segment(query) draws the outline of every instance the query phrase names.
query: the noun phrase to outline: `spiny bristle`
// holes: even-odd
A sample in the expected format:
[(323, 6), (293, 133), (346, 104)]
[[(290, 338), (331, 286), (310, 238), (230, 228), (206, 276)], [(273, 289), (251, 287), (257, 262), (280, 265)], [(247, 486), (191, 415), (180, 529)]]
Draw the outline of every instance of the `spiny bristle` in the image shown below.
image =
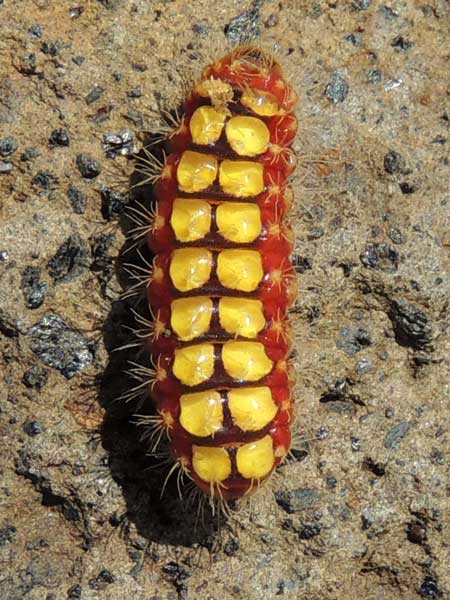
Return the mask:
[(129, 275), (130, 280), (134, 282), (128, 289), (124, 291), (121, 297), (123, 300), (143, 293), (147, 289), (151, 282), (154, 269), (154, 265), (149, 262), (139, 250), (138, 250), (137, 254), (145, 266), (139, 265), (132, 263), (125, 263), (123, 266), (123, 271)]
[(144, 129), (144, 132), (151, 135), (151, 140), (148, 147), (152, 147), (172, 138), (182, 127), (184, 118), (178, 106), (176, 105), (169, 108), (161, 108), (157, 111), (152, 111), (150, 114), (151, 125), (149, 125), (148, 129)]
[(132, 186), (132, 188), (148, 185), (153, 185), (157, 182), (161, 175), (166, 163), (166, 156), (164, 152), (162, 152), (163, 156), (162, 161), (146, 147), (143, 147), (141, 151), (144, 156), (137, 154), (134, 156), (136, 165), (135, 170), (143, 177), (137, 183)]

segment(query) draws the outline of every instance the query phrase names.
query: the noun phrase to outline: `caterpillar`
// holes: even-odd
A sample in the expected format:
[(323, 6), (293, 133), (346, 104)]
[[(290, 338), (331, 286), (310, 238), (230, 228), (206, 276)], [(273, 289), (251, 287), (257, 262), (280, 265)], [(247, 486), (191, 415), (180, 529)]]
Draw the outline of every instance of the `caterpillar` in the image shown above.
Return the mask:
[(173, 462), (172, 470), (192, 478), (197, 488), (213, 499), (224, 501), (239, 499), (255, 491), (285, 458), (291, 445), (291, 426), (294, 418), (293, 375), (289, 360), (292, 340), (287, 311), (296, 296), (296, 277), (290, 259), (294, 238), (286, 216), (294, 196), (287, 180), (295, 169), (296, 157), (292, 147), (298, 125), (293, 111), (297, 96), (284, 77), (281, 67), (270, 54), (254, 46), (241, 46), (206, 68), (185, 100), (179, 126), (169, 135), (164, 165), (154, 187), (156, 209), (146, 242), (155, 259), (146, 292), (153, 319), (149, 345), (155, 368), (150, 394), (157, 410), (153, 427), (168, 438)]

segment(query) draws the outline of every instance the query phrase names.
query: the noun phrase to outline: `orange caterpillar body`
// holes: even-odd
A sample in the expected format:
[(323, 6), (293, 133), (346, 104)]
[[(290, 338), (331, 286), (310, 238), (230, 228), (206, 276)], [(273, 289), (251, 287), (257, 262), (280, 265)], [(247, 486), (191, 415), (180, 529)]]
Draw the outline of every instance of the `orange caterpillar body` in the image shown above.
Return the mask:
[(295, 155), (291, 147), (298, 126), (293, 112), (296, 96), (283, 77), (280, 66), (269, 56), (256, 47), (240, 47), (207, 68), (185, 102), (182, 124), (170, 138), (167, 160), (155, 188), (157, 211), (147, 244), (156, 257), (147, 296), (155, 319), (150, 351), (157, 366), (152, 392), (161, 425), (167, 432), (173, 457), (179, 467), (206, 493), (225, 500), (240, 498), (258, 487), (285, 458), (291, 443), (291, 425), (293, 418), (292, 380), (288, 359), (291, 343), (287, 312), (296, 295), (296, 280), (290, 260), (294, 237), (285, 219), (293, 195), (286, 182), (295, 167)]

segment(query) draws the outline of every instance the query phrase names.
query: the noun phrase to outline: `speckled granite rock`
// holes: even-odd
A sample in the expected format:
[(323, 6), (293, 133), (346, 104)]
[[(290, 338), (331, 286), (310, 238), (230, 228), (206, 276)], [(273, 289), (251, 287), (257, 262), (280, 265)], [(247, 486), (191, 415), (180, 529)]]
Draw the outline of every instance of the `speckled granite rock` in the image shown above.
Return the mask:
[[(449, 300), (450, 239), (448, 65), (449, 4), (443, 0), (314, 2), (160, 1), (61, 1), (0, 2), (1, 41), (0, 68), (0, 346), (1, 350), (0, 425), (1, 438), (0, 598), (59, 599), (214, 600), (283, 598), (308, 600), (445, 598), (450, 593), (449, 558), (450, 375)], [(153, 110), (178, 95), (181, 87), (173, 65), (184, 70), (203, 61), (219, 39), (241, 39), (247, 31), (278, 50), (300, 94), (299, 168), (294, 180), (297, 202), (293, 220), (297, 236), (296, 258), (300, 291), (295, 312), (299, 447), (272, 486), (222, 530), (222, 547), (209, 553), (216, 542), (195, 526), (195, 505), (180, 513), (174, 485), (160, 500), (161, 477), (143, 454), (131, 413), (137, 407), (113, 402), (125, 382), (121, 370), (133, 352), (108, 354), (126, 341), (127, 303), (118, 300), (120, 272), (116, 259), (124, 242), (122, 221), (131, 166), (127, 155), (143, 142), (142, 130), (151, 128)], [(60, 333), (77, 341), (85, 360), (70, 362), (70, 353), (57, 353)], [(60, 326), (37, 344), (35, 335), (50, 318)], [(69, 360), (69, 381), (59, 360)]]

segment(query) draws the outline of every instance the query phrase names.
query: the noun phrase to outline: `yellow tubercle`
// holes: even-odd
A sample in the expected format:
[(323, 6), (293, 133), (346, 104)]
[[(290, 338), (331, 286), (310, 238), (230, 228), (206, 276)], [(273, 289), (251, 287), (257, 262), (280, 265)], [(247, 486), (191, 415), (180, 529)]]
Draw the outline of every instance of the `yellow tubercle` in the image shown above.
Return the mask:
[(248, 243), (253, 241), (260, 235), (262, 228), (260, 209), (257, 204), (245, 202), (224, 202), (217, 207), (216, 216), (216, 220), (219, 233), (225, 238), (236, 243)]
[(204, 437), (213, 435), (222, 428), (223, 420), (223, 410), (220, 393), (214, 390), (206, 390), (208, 391), (182, 395), (180, 398), (180, 406), (181, 410), (180, 417), (180, 423), (186, 431), (195, 436)]
[(196, 93), (203, 97), (209, 97), (213, 106), (222, 111), (229, 113), (228, 104), (233, 101), (233, 91), (232, 87), (229, 83), (219, 79), (207, 78), (198, 82), (195, 88)]
[(263, 311), (263, 305), (260, 300), (234, 297), (222, 297), (219, 302), (219, 317), (221, 326), (228, 334), (250, 338), (254, 338), (264, 328), (266, 323)]
[(241, 103), (246, 107), (252, 110), (256, 115), (269, 117), (281, 114), (284, 112), (280, 108), (277, 98), (269, 92), (251, 88), (247, 88), (243, 93), (241, 97)]
[(279, 459), (280, 464), (285, 458), (287, 456), (288, 450), (285, 446), (281, 445), (280, 445), (275, 448), (274, 454), (276, 459)]
[(201, 287), (209, 280), (213, 261), (212, 254), (209, 250), (202, 248), (182, 248), (177, 249), (173, 252), (170, 264), (169, 273), (174, 286), (180, 291), (184, 292)]
[(272, 371), (273, 362), (268, 358), (263, 344), (259, 342), (237, 341), (227, 341), (222, 348), (222, 359), (225, 371), (235, 380), (240, 381), (258, 381), (268, 374)]
[(211, 208), (208, 202), (200, 199), (182, 198), (176, 198), (173, 204), (171, 219), (171, 225), (177, 240), (183, 242), (190, 242), (198, 240), (204, 237), (210, 231), (211, 223)]
[(203, 296), (192, 296), (194, 297), (182, 298), (173, 300), (171, 304), (171, 327), (180, 340), (185, 341), (189, 341), (204, 334), (209, 330), (213, 309), (213, 302), (209, 297)]
[(164, 279), (165, 274), (164, 271), (161, 266), (155, 265), (154, 264), (153, 269), (151, 275), (151, 281), (153, 281), (157, 283), (161, 283)]
[(189, 125), (193, 143), (203, 145), (213, 144), (215, 142), (220, 138), (223, 128), (226, 116), (226, 113), (222, 111), (218, 111), (214, 108), (210, 106), (201, 106), (193, 112)]
[(226, 449), (221, 447), (206, 447), (193, 445), (192, 466), (197, 475), (204, 481), (210, 483), (219, 483), (227, 478), (231, 473), (231, 461)]
[(258, 431), (270, 423), (276, 415), (278, 409), (272, 398), (271, 389), (265, 385), (260, 387), (240, 388), (234, 388), (228, 391), (228, 404), (234, 423), (244, 431)]
[(226, 123), (226, 137), (232, 149), (241, 156), (245, 156), (252, 157), (264, 153), (268, 147), (270, 139), (270, 133), (268, 128), (264, 122), (259, 118), (248, 116), (234, 116)]
[(220, 165), (219, 174), (219, 181), (223, 191), (228, 194), (238, 197), (246, 197), (255, 196), (261, 193), (264, 189), (263, 166), (261, 163), (250, 161), (223, 160)]
[(172, 370), (174, 375), (185, 385), (191, 387), (201, 384), (211, 378), (214, 372), (215, 360), (213, 344), (204, 343), (204, 344), (191, 345), (175, 350), (175, 356)]
[(188, 193), (193, 193), (201, 191), (207, 188), (213, 183), (216, 178), (218, 169), (218, 161), (214, 156), (197, 152), (189, 151), (184, 151), (177, 169), (177, 180), (181, 190)]
[(239, 473), (244, 477), (248, 479), (261, 479), (270, 473), (274, 465), (274, 453), (271, 435), (267, 435), (262, 438), (253, 442), (245, 444), (238, 448), (236, 455), (236, 462)]
[(258, 286), (264, 275), (261, 254), (255, 250), (233, 249), (220, 251), (217, 260), (217, 275), (219, 280), (222, 285), (228, 288), (248, 292), (254, 291)]

